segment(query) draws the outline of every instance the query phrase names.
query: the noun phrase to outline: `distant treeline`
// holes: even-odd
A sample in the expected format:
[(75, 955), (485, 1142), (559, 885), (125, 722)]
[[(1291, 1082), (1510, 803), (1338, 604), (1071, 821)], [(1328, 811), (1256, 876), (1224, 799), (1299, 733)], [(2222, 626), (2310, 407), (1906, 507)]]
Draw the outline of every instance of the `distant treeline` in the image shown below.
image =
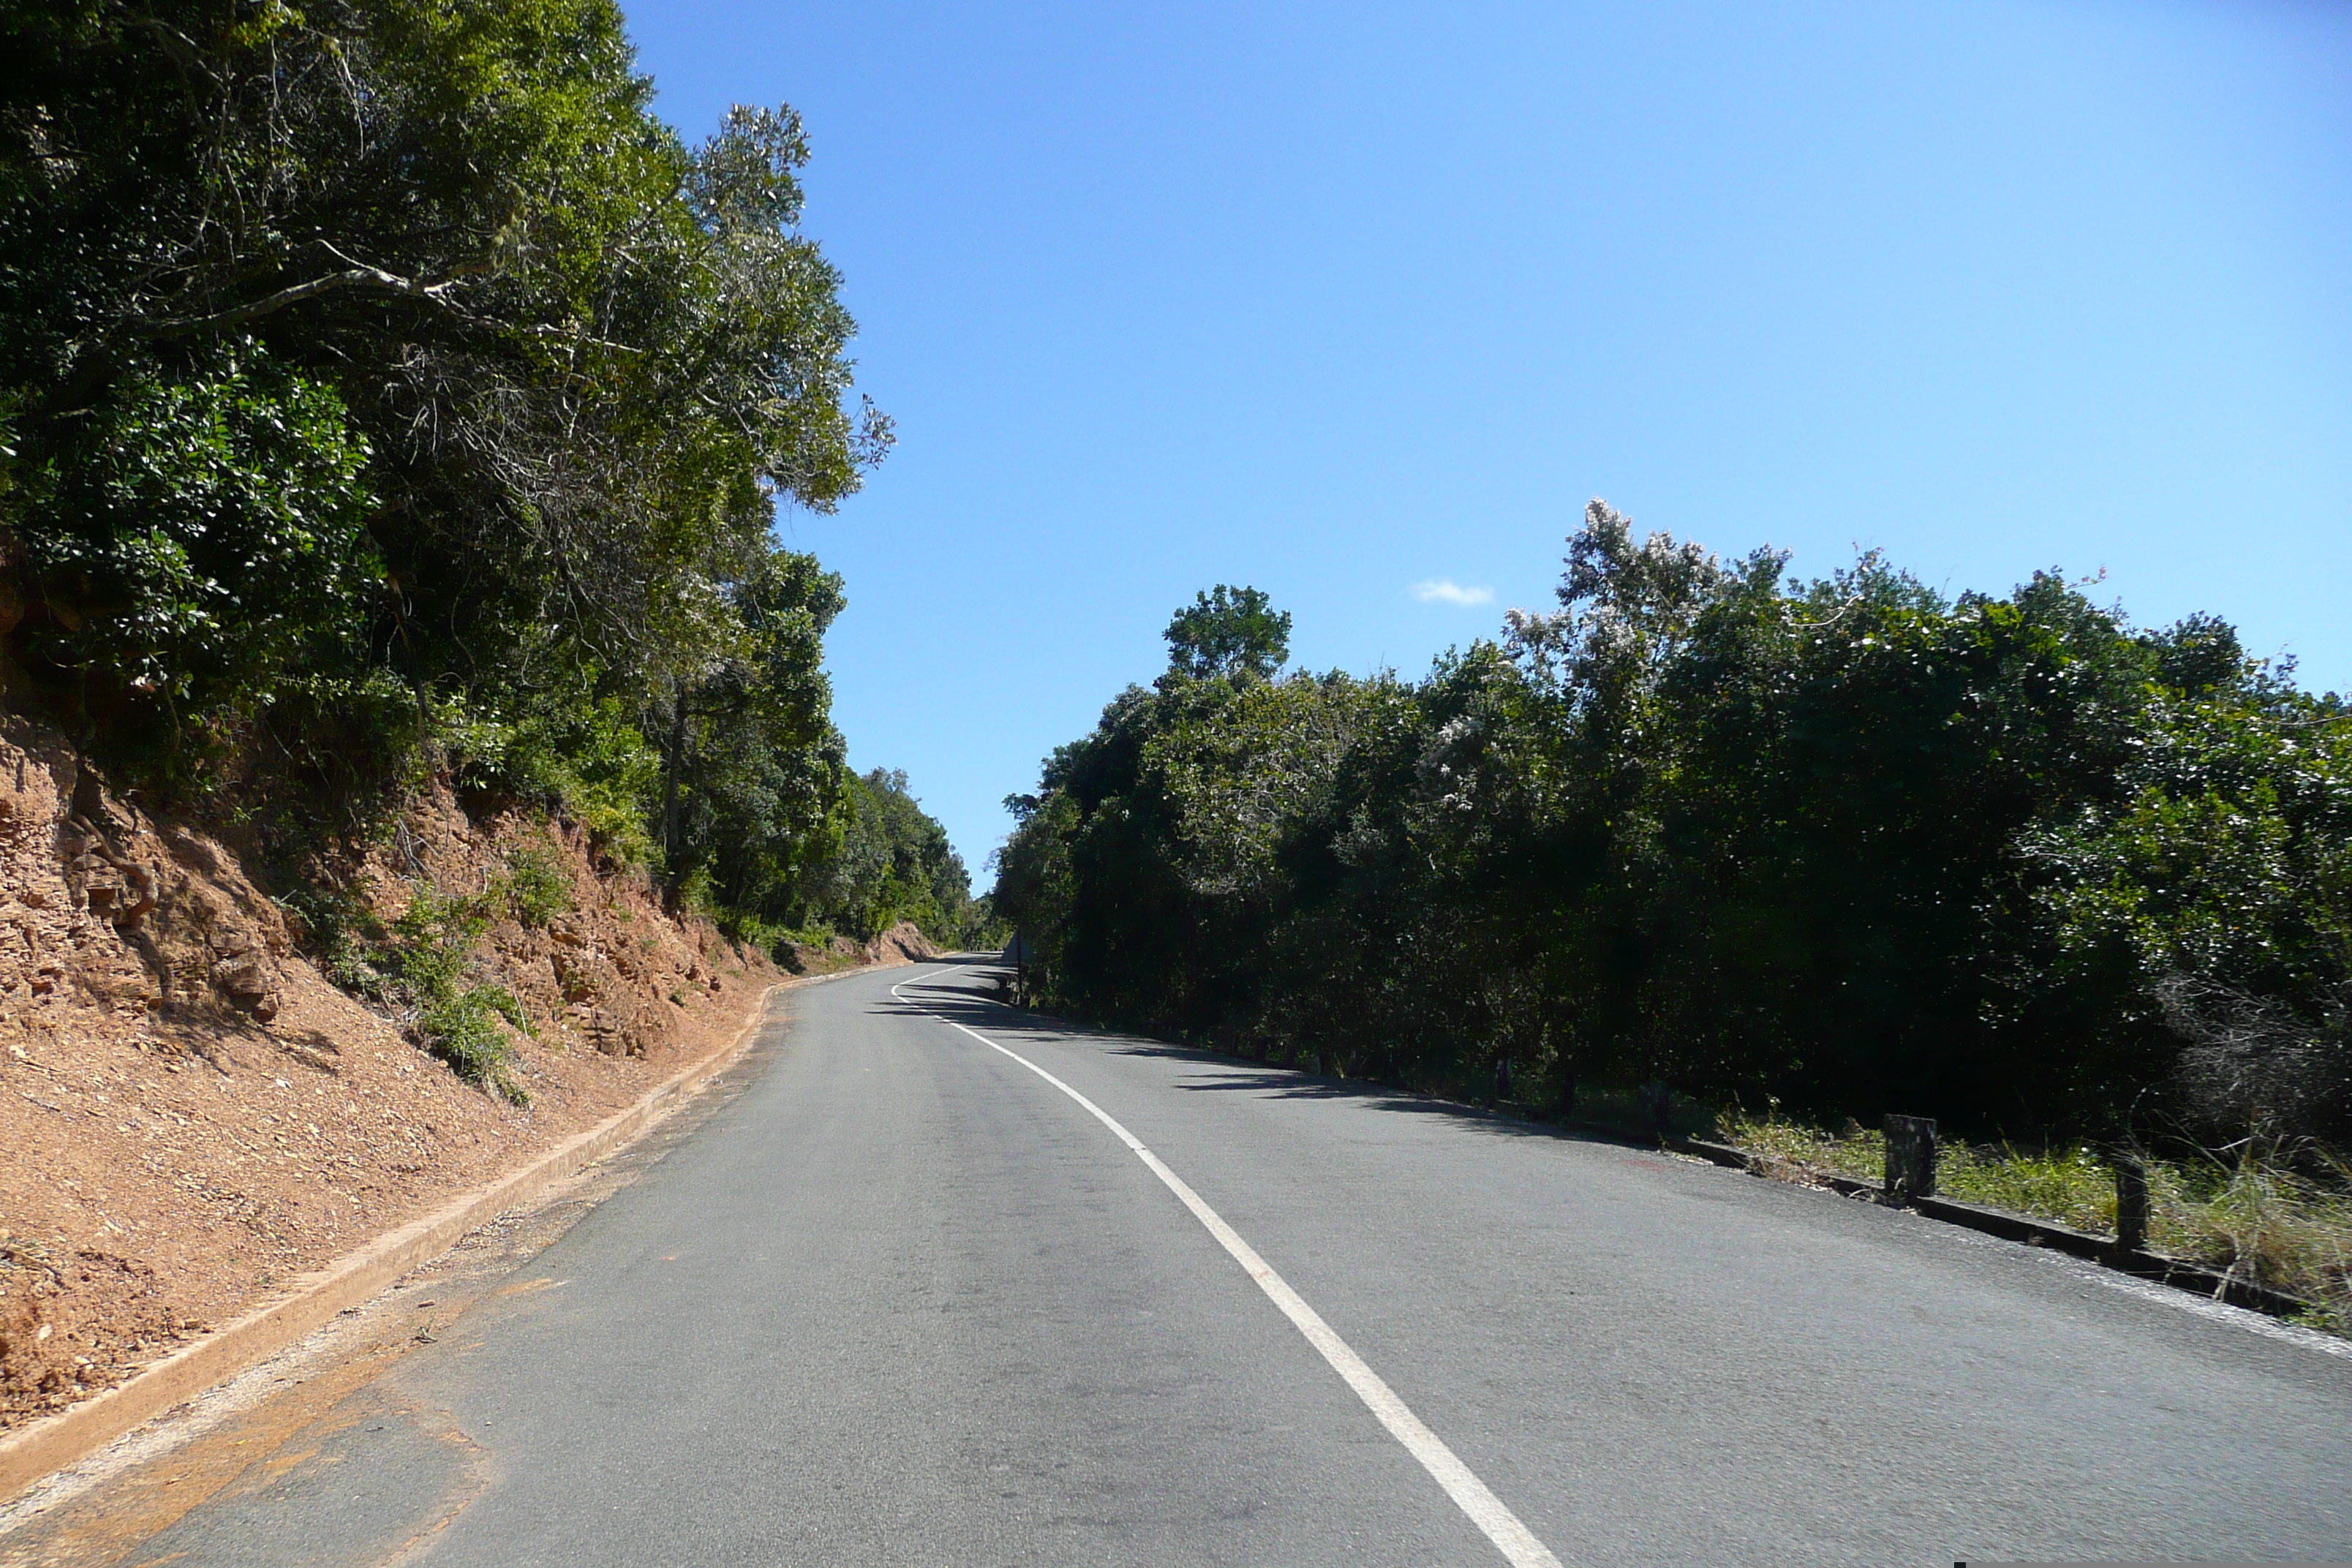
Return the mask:
[(1622, 517), (1596, 501), (1570, 542), (1556, 615), (1512, 614), (1505, 637), (1443, 658), (1423, 680), (1279, 673), (1289, 624), (1255, 594), (1218, 589), (1171, 624), (1169, 673), (1113, 700), (1092, 733), (1055, 752), (1001, 858), (996, 904), (1032, 935), (1052, 1001), (1082, 1015), (1445, 1092), (1559, 1103), (1577, 1084), (1665, 1081), (1694, 1095), (1830, 1114), (1929, 1113), (1989, 1136), (2263, 1130), (2342, 1137), (2352, 1104), (2352, 720), (2338, 699), (2305, 694), (2212, 618), (2141, 632), (2054, 574), (2002, 596), (1943, 597), (1872, 554), (1826, 580), (1791, 581), (1772, 551), (1728, 562), (1659, 533), (1638, 541)]
[(799, 228), (805, 138), (793, 111), (738, 109), (694, 147), (656, 118), (613, 0), (0, 0), (0, 670), (9, 701), (55, 721), (134, 795), (268, 817), (278, 843), (362, 831), (433, 769), (469, 790), (564, 810), (688, 896), (747, 926), (869, 925), (904, 909), (929, 909), (950, 941), (963, 914), (962, 866), (896, 782), (848, 775), (821, 664), (823, 635), (844, 604), (840, 579), (772, 536), (777, 505), (829, 510), (890, 445), (888, 420), (855, 400), (836, 272)]

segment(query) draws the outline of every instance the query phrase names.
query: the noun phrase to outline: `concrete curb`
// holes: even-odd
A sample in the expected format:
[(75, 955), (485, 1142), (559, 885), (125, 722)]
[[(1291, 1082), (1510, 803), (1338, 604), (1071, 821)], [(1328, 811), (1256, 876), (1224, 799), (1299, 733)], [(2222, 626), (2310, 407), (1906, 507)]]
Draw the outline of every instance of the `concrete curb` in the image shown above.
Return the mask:
[(458, 1197), (299, 1280), (293, 1293), (256, 1310), (90, 1399), (0, 1437), (0, 1502), (7, 1501), (44, 1477), (79, 1460), (128, 1431), (296, 1342), (348, 1307), (362, 1303), (416, 1266), (437, 1257), (472, 1231), (631, 1141), (668, 1108), (739, 1058), (766, 1021), (772, 998), (779, 992), (897, 965), (873, 965), (782, 982), (763, 991), (754, 1016), (730, 1043), (681, 1069), (630, 1106), (547, 1152), (522, 1168)]

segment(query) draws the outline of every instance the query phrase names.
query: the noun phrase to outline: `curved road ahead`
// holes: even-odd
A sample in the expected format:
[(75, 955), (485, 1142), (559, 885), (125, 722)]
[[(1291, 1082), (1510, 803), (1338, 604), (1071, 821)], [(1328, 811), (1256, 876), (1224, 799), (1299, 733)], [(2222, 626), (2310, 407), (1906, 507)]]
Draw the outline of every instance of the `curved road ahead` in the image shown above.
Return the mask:
[(692, 1135), (536, 1257), (533, 1280), (484, 1300), (277, 1456), (124, 1558), (193, 1565), (418, 1562), (439, 1565), (1017, 1564), (1948, 1563), (1965, 1561), (2352, 1558), (2352, 1360), (2293, 1331), (1916, 1217), (1399, 1095), (1045, 1023), (984, 1000), (978, 975), (944, 965), (878, 973), (800, 992), (767, 1068)]

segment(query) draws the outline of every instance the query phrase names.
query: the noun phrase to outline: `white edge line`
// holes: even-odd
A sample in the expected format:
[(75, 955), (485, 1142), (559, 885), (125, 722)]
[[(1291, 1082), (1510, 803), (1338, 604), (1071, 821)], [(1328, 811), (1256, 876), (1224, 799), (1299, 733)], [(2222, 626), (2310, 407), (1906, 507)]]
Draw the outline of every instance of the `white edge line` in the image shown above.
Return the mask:
[(2087, 1281), (2162, 1305), (2168, 1306), (2286, 1343), (2339, 1357), (2352, 1357), (2352, 1342), (2195, 1293), (2130, 1276), (2104, 1271), (2070, 1270)]
[[(1112, 1116), (1049, 1070), (956, 1021), (902, 996), (899, 987), (910, 980), (891, 986), (891, 994), (1013, 1060), (1040, 1077), (1095, 1117), (1171, 1190), (1348, 1384), (1381, 1423), (1424, 1468), (1463, 1511), (1516, 1568), (1562, 1568), (1559, 1561), (1279, 1275), (1196, 1192)], [(967, 963), (924, 978), (941, 978), (973, 966)]]

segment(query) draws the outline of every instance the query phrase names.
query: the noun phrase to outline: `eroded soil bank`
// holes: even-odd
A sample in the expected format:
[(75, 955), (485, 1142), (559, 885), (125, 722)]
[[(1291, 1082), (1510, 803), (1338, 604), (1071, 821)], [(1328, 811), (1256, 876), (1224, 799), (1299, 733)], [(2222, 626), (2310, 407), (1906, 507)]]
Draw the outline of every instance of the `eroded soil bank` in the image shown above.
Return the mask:
[[(529, 920), (495, 908), (466, 962), (469, 982), (505, 987), (520, 1004), (528, 1027), (503, 1030), (520, 1105), (469, 1084), (423, 1047), (412, 1016), (392, 1001), (366, 1002), (335, 986), (297, 946), (297, 929), (255, 874), (258, 847), (194, 823), (158, 819), (109, 795), (54, 731), (0, 713), (0, 1427), (18, 1426), (115, 1384), (180, 1343), (256, 1306), (290, 1280), (615, 1112), (684, 1064), (730, 1042), (782, 972), (698, 918), (670, 914), (645, 875), (601, 862), (582, 829), (518, 812), (476, 820), (444, 789), (419, 802), (389, 841), (343, 869), (355, 899), (389, 921), (419, 892), (478, 898), (524, 858), (561, 886)], [(868, 945), (800, 955), (815, 967), (911, 960), (933, 950), (907, 926)]]

